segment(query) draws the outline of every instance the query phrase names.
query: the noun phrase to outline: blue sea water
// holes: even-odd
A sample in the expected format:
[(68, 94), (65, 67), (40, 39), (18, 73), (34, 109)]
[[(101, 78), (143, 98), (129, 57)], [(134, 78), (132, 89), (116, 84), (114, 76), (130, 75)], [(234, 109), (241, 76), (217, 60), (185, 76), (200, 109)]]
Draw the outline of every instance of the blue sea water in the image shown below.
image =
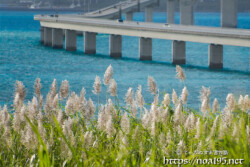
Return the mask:
[[(95, 102), (98, 98), (91, 91), (96, 74), (102, 78), (107, 67), (111, 64), (114, 69), (114, 79), (117, 81), (119, 98), (121, 102), (130, 86), (136, 91), (138, 85), (142, 85), (143, 95), (147, 103), (152, 102), (153, 96), (147, 91), (147, 78), (149, 75), (154, 77), (160, 92), (164, 91), (170, 93), (175, 89), (179, 96), (184, 85), (175, 76), (175, 66), (171, 64), (171, 41), (165, 40), (153, 39), (153, 61), (139, 61), (138, 54), (138, 38), (125, 36), (123, 38), (123, 44), (122, 48), (123, 58), (119, 59), (113, 59), (109, 57), (109, 35), (105, 34), (98, 34), (97, 39), (97, 55), (87, 55), (83, 53), (83, 37), (78, 37), (77, 42), (78, 47), (76, 52), (68, 52), (63, 49), (57, 50), (41, 45), (40, 42), (39, 22), (33, 20), (33, 15), (41, 13), (54, 13), (52, 12), (30, 12), (0, 11), (0, 104), (11, 104), (13, 99), (15, 82), (17, 80), (22, 81), (27, 89), (27, 95), (26, 100), (31, 100), (33, 95), (33, 83), (37, 77), (41, 77), (42, 87), (42, 93), (45, 98), (53, 78), (57, 78), (58, 83), (65, 79), (69, 81), (71, 91), (79, 92), (83, 86), (87, 92), (87, 97), (91, 97)], [(187, 78), (185, 82), (189, 92), (188, 107), (197, 108), (200, 106), (199, 97), (201, 86), (211, 87), (211, 98), (218, 98), (222, 108), (225, 103), (225, 99), (228, 93), (232, 93), (237, 97), (241, 94), (250, 94), (250, 48), (229, 46), (224, 47), (224, 70), (212, 70), (208, 69), (208, 44), (204, 44), (187, 42), (187, 63), (183, 67)], [(208, 26), (220, 26), (220, 13), (195, 13), (195, 25)], [(250, 13), (238, 13), (238, 28), (250, 29)], [(166, 22), (166, 18), (165, 13), (154, 13), (154, 22)], [(106, 101), (106, 89), (103, 85), (100, 100), (101, 103)], [(144, 13), (136, 13), (133, 20), (144, 21)], [(178, 12), (176, 18), (176, 24), (180, 21)]]

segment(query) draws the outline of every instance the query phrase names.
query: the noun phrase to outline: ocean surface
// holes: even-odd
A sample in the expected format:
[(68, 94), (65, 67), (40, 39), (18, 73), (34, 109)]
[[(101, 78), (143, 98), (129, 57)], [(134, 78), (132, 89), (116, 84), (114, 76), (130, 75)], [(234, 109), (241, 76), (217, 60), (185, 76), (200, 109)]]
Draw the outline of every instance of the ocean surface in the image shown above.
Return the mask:
[[(23, 82), (27, 90), (26, 101), (31, 100), (33, 95), (33, 86), (34, 82), (37, 77), (41, 78), (42, 86), (42, 93), (45, 98), (54, 77), (57, 80), (59, 87), (62, 80), (68, 80), (70, 84), (70, 90), (80, 94), (81, 87), (85, 87), (87, 94), (87, 98), (90, 97), (97, 102), (97, 96), (92, 93), (94, 80), (97, 74), (103, 79), (103, 75), (107, 67), (111, 64), (114, 70), (114, 78), (117, 83), (120, 103), (122, 103), (128, 87), (132, 87), (135, 92), (138, 85), (142, 85), (143, 95), (147, 103), (151, 103), (154, 97), (148, 92), (147, 83), (147, 78), (149, 75), (154, 77), (160, 92), (172, 93), (174, 88), (180, 96), (184, 84), (179, 81), (175, 76), (175, 66), (171, 64), (171, 41), (165, 40), (153, 39), (153, 61), (139, 61), (138, 50), (138, 37), (123, 36), (122, 55), (122, 59), (113, 59), (109, 57), (109, 35), (105, 34), (98, 34), (97, 39), (97, 55), (87, 55), (83, 53), (83, 37), (78, 37), (77, 42), (77, 52), (68, 52), (63, 49), (57, 50), (41, 45), (40, 42), (39, 22), (33, 20), (33, 15), (43, 13), (55, 13), (53, 12), (30, 12), (0, 11), (0, 105), (7, 104), (11, 106), (14, 94), (15, 81), (19, 80)], [(189, 90), (188, 107), (198, 109), (200, 105), (199, 94), (202, 86), (210, 87), (211, 91), (211, 101), (216, 97), (223, 108), (224, 106), (226, 97), (228, 93), (233, 93), (237, 99), (240, 94), (250, 94), (250, 48), (229, 46), (224, 46), (224, 68), (221, 70), (210, 70), (208, 67), (208, 44), (204, 44), (187, 42), (186, 65), (182, 66), (186, 74), (186, 79), (185, 84)], [(195, 13), (195, 25), (208, 26), (220, 26), (220, 13)], [(238, 28), (250, 29), (250, 13), (238, 13)], [(166, 23), (166, 18), (165, 13), (154, 13), (154, 22)], [(100, 98), (100, 103), (105, 103), (106, 99), (106, 87), (102, 86), (102, 92)], [(136, 13), (133, 20), (144, 21), (144, 13)], [(176, 19), (176, 23), (179, 23), (179, 13), (177, 13)]]

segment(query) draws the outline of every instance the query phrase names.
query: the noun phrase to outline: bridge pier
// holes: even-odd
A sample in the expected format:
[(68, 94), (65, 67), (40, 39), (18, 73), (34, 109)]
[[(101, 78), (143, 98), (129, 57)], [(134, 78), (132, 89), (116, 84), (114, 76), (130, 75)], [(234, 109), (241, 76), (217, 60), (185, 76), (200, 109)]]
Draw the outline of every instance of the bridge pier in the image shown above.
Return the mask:
[(227, 27), (236, 28), (237, 26), (237, 15), (238, 9), (237, 11), (238, 5), (238, 0), (221, 0), (221, 27)]
[(111, 34), (110, 37), (109, 41), (110, 49), (110, 57), (117, 58), (123, 57), (122, 56), (122, 36), (120, 35), (115, 35)]
[(40, 30), (40, 43), (43, 44), (44, 42), (44, 27), (41, 27)]
[(90, 32), (84, 32), (84, 53), (87, 54), (95, 54), (96, 52), (96, 33)]
[[(180, 7), (180, 24), (185, 25), (193, 25), (194, 20), (193, 11), (193, 0), (181, 0), (179, 1)], [(172, 50), (173, 48), (172, 54), (173, 64), (185, 64), (186, 62), (186, 42), (182, 41), (173, 41), (172, 46)]]
[(148, 6), (146, 7), (145, 8), (145, 22), (153, 22), (153, 6)]
[(44, 27), (44, 45), (47, 46), (52, 46), (52, 28)]
[(172, 43), (172, 63), (175, 64), (185, 64), (186, 62), (186, 43), (183, 41), (178, 41), (174, 40)]
[(167, 23), (172, 24), (176, 23), (175, 22), (175, 0), (167, 0)]
[(215, 69), (219, 69), (223, 68), (223, 45), (210, 44), (209, 47), (209, 68)]
[(133, 21), (133, 12), (127, 12), (125, 15), (125, 19), (128, 21)]
[(142, 60), (152, 60), (152, 40), (153, 39), (149, 38), (140, 37), (139, 42), (139, 57), (140, 55), (139, 59)]
[(77, 41), (77, 35), (76, 31), (72, 30), (65, 30), (65, 42), (66, 40), (65, 45), (67, 51), (76, 51), (77, 47), (76, 49)]
[(53, 28), (52, 31), (52, 48), (63, 48), (63, 31), (64, 30), (60, 29)]
[(180, 5), (180, 24), (187, 25), (192, 25), (194, 21), (193, 20), (193, 0), (181, 0), (179, 1)]

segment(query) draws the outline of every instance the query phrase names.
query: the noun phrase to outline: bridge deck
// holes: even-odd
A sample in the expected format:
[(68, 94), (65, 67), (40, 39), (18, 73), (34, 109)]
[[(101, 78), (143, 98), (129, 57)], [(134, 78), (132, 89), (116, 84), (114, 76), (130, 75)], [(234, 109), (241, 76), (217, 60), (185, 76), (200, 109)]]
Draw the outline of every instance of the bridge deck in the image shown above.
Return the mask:
[(123, 21), (125, 22), (118, 22), (114, 20), (92, 19), (87, 18), (67, 17), (56, 17), (36, 15), (34, 20), (40, 20), (41, 26), (46, 27), (65, 29), (80, 31), (84, 31), (100, 33), (112, 34), (132, 36), (138, 37), (153, 38), (172, 40), (186, 41), (204, 43), (211, 43), (215, 44), (228, 45), (250, 47), (250, 30), (243, 29), (223, 28), (211, 27), (191, 26), (187, 26), (155, 23), (135, 22)]
[[(138, 1), (136, 0), (132, 0), (134, 1), (127, 1), (115, 4), (105, 8), (91, 12), (84, 14), (83, 17), (94, 18), (111, 18), (115, 15), (119, 14), (120, 6), (123, 13), (129, 12), (133, 12), (137, 10), (138, 8)], [(140, 0), (140, 7), (143, 8), (146, 6), (151, 5), (157, 2), (155, 1), (157, 0)]]

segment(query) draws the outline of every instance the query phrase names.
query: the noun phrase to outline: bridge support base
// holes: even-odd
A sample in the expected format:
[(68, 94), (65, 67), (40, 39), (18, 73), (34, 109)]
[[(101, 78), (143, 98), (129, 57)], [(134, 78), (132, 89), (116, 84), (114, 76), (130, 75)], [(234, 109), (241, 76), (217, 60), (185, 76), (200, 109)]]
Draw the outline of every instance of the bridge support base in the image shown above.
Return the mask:
[(180, 24), (187, 25), (192, 25), (193, 23), (193, 1), (191, 0), (181, 0), (180, 3)]
[(52, 48), (63, 48), (63, 30), (61, 29), (57, 29), (53, 28), (52, 31)]
[(175, 0), (167, 0), (167, 23), (172, 24), (176, 23), (175, 22)]
[(65, 45), (67, 51), (76, 51), (77, 39), (77, 35), (76, 31), (72, 30), (66, 30), (65, 33), (65, 42), (66, 40)]
[(214, 69), (219, 69), (223, 68), (223, 46), (221, 45), (210, 44), (209, 47), (209, 68)]
[(133, 12), (129, 12), (125, 14), (125, 19), (128, 21), (133, 21)]
[(109, 43), (110, 45), (110, 57), (117, 58), (123, 57), (122, 56), (122, 36), (120, 35), (110, 35)]
[(237, 16), (238, 0), (221, 0), (221, 27), (227, 27), (236, 28), (237, 26)]
[(96, 33), (88, 32), (84, 32), (84, 53), (87, 54), (95, 54), (96, 52)]
[(145, 22), (153, 22), (153, 7), (152, 6), (149, 6), (145, 7)]
[(41, 27), (40, 30), (40, 43), (43, 44), (44, 44), (44, 27)]
[(185, 64), (186, 62), (186, 43), (183, 41), (173, 41), (172, 44), (172, 63), (175, 64)]
[(44, 45), (47, 46), (52, 46), (52, 28), (44, 27)]
[(139, 42), (139, 54), (140, 58), (138, 59), (143, 60), (152, 60), (152, 39), (150, 38), (146, 38), (140, 37)]

